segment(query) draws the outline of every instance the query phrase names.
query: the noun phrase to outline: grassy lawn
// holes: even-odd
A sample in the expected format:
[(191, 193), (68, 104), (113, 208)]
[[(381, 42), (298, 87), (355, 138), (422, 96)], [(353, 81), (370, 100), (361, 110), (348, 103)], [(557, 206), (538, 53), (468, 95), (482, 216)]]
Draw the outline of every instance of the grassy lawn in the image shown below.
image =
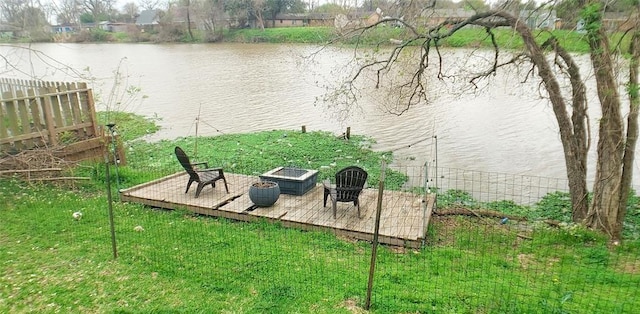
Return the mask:
[[(101, 313), (129, 312), (324, 313), (348, 313), (364, 306), (371, 245), (339, 238), (324, 232), (305, 232), (263, 222), (248, 223), (194, 216), (187, 212), (154, 210), (133, 204), (115, 203), (118, 258), (113, 259), (110, 239), (106, 198), (100, 195), (43, 186), (27, 186), (17, 181), (2, 181), (2, 202), (9, 205), (0, 211), (1, 226), (0, 251), (0, 312), (86, 312)], [(607, 248), (605, 239), (584, 230), (574, 232), (538, 226), (525, 234), (532, 240), (518, 237), (522, 232), (517, 227), (491, 224), (468, 217), (435, 218), (430, 233), (430, 243), (420, 251), (386, 247), (380, 248), (371, 312), (378, 313), (630, 313), (640, 305), (637, 295), (639, 285), (637, 243), (629, 243), (614, 249)], [(83, 219), (73, 220), (73, 211), (83, 211)]]
[[(92, 180), (69, 185), (31, 184), (12, 178), (0, 180), (0, 219), (0, 313), (175, 313), (364, 313), (371, 248), (369, 243), (340, 238), (325, 232), (301, 231), (266, 222), (244, 223), (218, 218), (195, 216), (185, 210), (164, 211), (127, 203), (114, 202), (115, 226), (118, 257), (113, 259), (103, 165), (88, 164), (74, 174), (90, 176)], [(418, 250), (390, 247), (378, 249), (371, 313), (633, 313), (640, 305), (639, 242), (634, 232), (620, 247), (609, 247), (603, 236), (570, 224), (554, 227), (538, 222), (543, 218), (563, 218), (563, 195), (552, 195), (531, 208), (507, 203), (477, 204), (467, 200), (473, 206), (529, 216), (529, 223), (510, 222), (502, 225), (498, 219), (457, 216), (434, 217), (430, 227), (427, 246)], [(356, 137), (347, 142), (327, 133), (304, 133), (289, 131), (271, 131), (252, 134), (240, 134), (198, 139), (198, 152), (218, 152), (205, 156), (235, 172), (251, 174), (283, 162), (322, 170), (325, 175), (346, 164), (357, 163), (370, 170), (375, 181), (381, 158), (392, 159), (389, 153), (369, 151), (370, 139)], [(144, 121), (135, 120), (129, 129), (119, 122), (131, 138), (125, 143), (129, 164), (118, 169), (123, 185), (130, 186), (180, 170), (171, 152), (174, 145), (193, 149), (196, 139), (190, 138), (150, 143), (135, 140), (135, 134), (145, 134), (149, 128)], [(388, 177), (391, 187), (398, 188), (406, 177), (399, 173)], [(629, 223), (636, 224), (637, 207), (632, 207)], [(454, 196), (443, 192), (443, 207)], [(71, 216), (77, 210), (84, 214), (78, 221)], [(457, 201), (466, 196), (455, 193)]]
[[(224, 37), (224, 41), (231, 42), (250, 42), (289, 43), (343, 44), (352, 45), (357, 44), (369, 47), (391, 46), (389, 39), (406, 40), (414, 35), (408, 30), (403, 28), (385, 27), (381, 26), (370, 30), (363, 34), (359, 32), (339, 34), (333, 27), (298, 27), (255, 29), (244, 29), (231, 31)], [(454, 35), (443, 40), (438, 43), (440, 47), (461, 48), (492, 48), (491, 39), (482, 28), (468, 28), (457, 31)], [(555, 30), (551, 31), (535, 30), (534, 35), (538, 43), (542, 43), (553, 35), (561, 42), (568, 51), (579, 53), (589, 53), (589, 48), (583, 34), (577, 32), (564, 30)], [(510, 28), (495, 29), (496, 43), (503, 49), (511, 49), (520, 50), (524, 48), (521, 37)], [(619, 42), (623, 34), (612, 34), (612, 42)], [(624, 47), (628, 46), (628, 37), (621, 42)]]

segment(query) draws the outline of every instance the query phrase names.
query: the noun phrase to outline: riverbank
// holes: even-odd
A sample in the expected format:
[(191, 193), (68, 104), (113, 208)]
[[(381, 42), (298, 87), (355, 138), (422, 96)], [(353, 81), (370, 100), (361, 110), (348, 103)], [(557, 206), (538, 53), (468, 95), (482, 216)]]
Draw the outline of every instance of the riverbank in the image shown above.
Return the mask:
[[(247, 29), (227, 30), (216, 42), (253, 43), (286, 43), (346, 45), (377, 46), (392, 46), (410, 38), (411, 34), (406, 29), (389, 27), (379, 27), (369, 30), (366, 34), (358, 35), (341, 33), (332, 27), (282, 27), (284, 28)], [(189, 38), (184, 35), (170, 38), (156, 34), (113, 32), (108, 32), (101, 30), (92, 30), (73, 34), (57, 35), (48, 39), (43, 39), (39, 42), (99, 43), (195, 43), (210, 44), (202, 33), (198, 31), (193, 32), (194, 38)], [(467, 28), (459, 31), (452, 36), (439, 42), (440, 47), (459, 48), (492, 48), (492, 40), (483, 29), (475, 28)], [(536, 30), (534, 35), (541, 44), (552, 35), (558, 38), (568, 51), (579, 53), (587, 53), (589, 49), (583, 35), (577, 32), (564, 30)], [(495, 41), (501, 48), (518, 50), (523, 48), (521, 37), (508, 28), (495, 31)], [(4, 40), (4, 42), (13, 43), (24, 43), (25, 39)], [(616, 38), (621, 36), (615, 34)]]
[[(269, 28), (264, 30), (254, 29), (246, 29), (230, 31), (222, 40), (226, 42), (245, 42), (254, 43), (258, 42), (273, 43), (294, 43), (337, 44), (373, 46), (392, 46), (409, 39), (411, 35), (403, 28), (380, 27), (370, 30), (365, 34), (360, 36), (340, 34), (335, 28), (291, 27), (289, 28)], [(451, 37), (439, 42), (440, 47), (459, 48), (492, 48), (492, 40), (483, 29), (475, 28), (466, 28), (458, 31)], [(579, 53), (587, 53), (589, 49), (588, 44), (584, 39), (584, 35), (573, 31), (561, 30), (548, 31), (544, 30), (534, 30), (538, 42), (542, 43), (553, 35), (563, 43), (568, 51)], [(523, 42), (519, 35), (508, 28), (497, 30), (495, 40), (499, 47), (506, 49), (524, 49)]]

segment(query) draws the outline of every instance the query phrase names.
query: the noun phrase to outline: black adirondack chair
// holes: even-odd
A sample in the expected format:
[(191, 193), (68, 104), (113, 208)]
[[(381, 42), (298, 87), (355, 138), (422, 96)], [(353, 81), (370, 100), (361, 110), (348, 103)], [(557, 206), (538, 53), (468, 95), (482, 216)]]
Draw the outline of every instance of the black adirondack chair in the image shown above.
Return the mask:
[[(186, 154), (180, 147), (175, 147), (175, 153), (177, 158), (182, 166), (189, 175), (189, 181), (188, 181), (185, 193), (188, 192), (192, 183), (196, 182), (197, 186), (195, 196), (197, 198), (204, 187), (210, 184), (214, 189), (216, 181), (221, 180), (223, 181), (227, 194), (229, 191), (225, 176), (222, 168), (207, 168), (209, 167), (207, 162), (201, 162), (191, 163), (188, 156)], [(203, 166), (205, 169), (199, 169), (198, 166)]]
[(353, 202), (354, 206), (356, 206), (358, 211), (358, 218), (360, 218), (360, 211), (359, 196), (365, 185), (368, 175), (366, 171), (359, 167), (355, 166), (349, 166), (337, 172), (335, 176), (335, 184), (332, 184), (327, 180), (323, 182), (324, 192), (324, 206), (325, 208), (329, 197), (331, 198), (334, 218), (336, 218), (337, 202)]

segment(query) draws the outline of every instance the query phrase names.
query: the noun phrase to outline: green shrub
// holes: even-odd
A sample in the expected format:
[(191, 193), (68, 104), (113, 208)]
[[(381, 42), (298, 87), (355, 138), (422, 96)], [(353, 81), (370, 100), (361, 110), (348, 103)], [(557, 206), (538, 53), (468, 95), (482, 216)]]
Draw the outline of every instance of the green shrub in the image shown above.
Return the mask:
[(565, 192), (554, 192), (546, 195), (534, 206), (538, 217), (542, 218), (551, 219), (564, 222), (571, 222), (572, 220), (571, 216), (572, 210), (571, 199), (569, 193)]

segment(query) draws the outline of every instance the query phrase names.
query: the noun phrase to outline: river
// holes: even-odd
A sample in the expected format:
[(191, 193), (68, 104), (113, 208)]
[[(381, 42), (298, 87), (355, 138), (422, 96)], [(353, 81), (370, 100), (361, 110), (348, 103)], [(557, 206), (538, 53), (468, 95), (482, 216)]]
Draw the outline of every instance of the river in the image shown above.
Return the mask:
[[(326, 49), (317, 54), (312, 65), (301, 58), (318, 51), (318, 47), (306, 45), (226, 44), (36, 44), (30, 46), (41, 54), (0, 45), (0, 52), (26, 73), (21, 74), (5, 67), (0, 74), (6, 77), (36, 76), (45, 80), (78, 81), (80, 74), (61, 69), (57, 62), (78, 70), (84, 76), (92, 76), (91, 85), (97, 97), (98, 110), (111, 109), (129, 111), (151, 117), (159, 117), (162, 130), (148, 139), (153, 140), (195, 135), (197, 121), (199, 135), (213, 135), (275, 129), (299, 129), (304, 125), (309, 130), (322, 130), (340, 134), (349, 126), (352, 133), (370, 136), (377, 140), (374, 150), (394, 150), (397, 165), (417, 166), (438, 160), (438, 166), (518, 175), (566, 178), (564, 160), (554, 115), (550, 105), (538, 96), (535, 84), (520, 85), (508, 76), (494, 78), (492, 84), (480, 93), (455, 96), (451, 93), (441, 93), (428, 104), (413, 108), (401, 116), (387, 114), (374, 97), (363, 97), (360, 110), (351, 111), (347, 119), (338, 119), (336, 110), (315, 102), (325, 94), (323, 86), (345, 71), (347, 62), (352, 59), (353, 51), (346, 49)], [(141, 88), (134, 100), (124, 95), (125, 85)], [(592, 112), (592, 133), (596, 133), (598, 112)], [(114, 84), (116, 72), (120, 74), (120, 84)]]

